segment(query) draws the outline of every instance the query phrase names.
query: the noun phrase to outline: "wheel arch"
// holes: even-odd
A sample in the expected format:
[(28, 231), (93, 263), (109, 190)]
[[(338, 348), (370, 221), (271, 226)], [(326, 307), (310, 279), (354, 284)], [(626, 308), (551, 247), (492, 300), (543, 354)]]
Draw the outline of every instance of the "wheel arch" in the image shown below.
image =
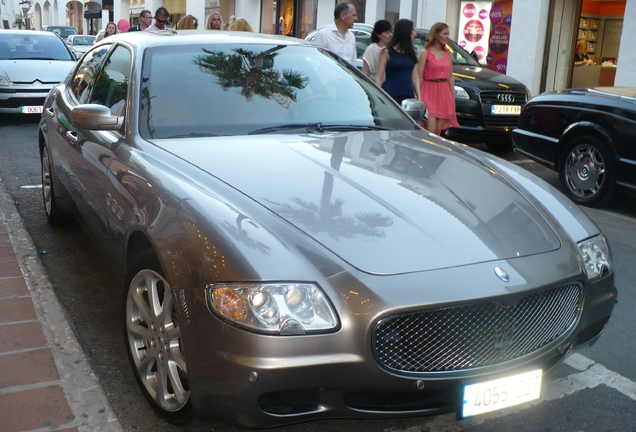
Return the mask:
[(125, 270), (123, 274), (127, 274), (136, 257), (145, 250), (152, 249), (158, 258), (159, 256), (154, 245), (148, 236), (143, 232), (139, 230), (136, 230), (129, 236), (126, 248)]
[(590, 136), (598, 139), (604, 143), (615, 158), (616, 158), (616, 151), (613, 139), (606, 129), (602, 126), (596, 123), (588, 121), (583, 121), (581, 122), (573, 123), (566, 128), (559, 139), (559, 146), (560, 148), (558, 157), (555, 163), (555, 167), (560, 167), (562, 160), (566, 155), (564, 151), (572, 140), (582, 136)]

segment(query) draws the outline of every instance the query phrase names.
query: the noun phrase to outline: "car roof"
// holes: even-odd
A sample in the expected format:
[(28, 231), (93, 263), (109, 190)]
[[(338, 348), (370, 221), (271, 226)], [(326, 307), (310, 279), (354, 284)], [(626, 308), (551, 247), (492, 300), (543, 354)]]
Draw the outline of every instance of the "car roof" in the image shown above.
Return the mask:
[(205, 30), (183, 30), (179, 31), (165, 30), (163, 31), (149, 31), (122, 33), (111, 36), (100, 41), (97, 45), (105, 44), (117, 41), (121, 41), (135, 45), (143, 49), (147, 47), (205, 43), (232, 44), (272, 44), (276, 43), (290, 46), (293, 45), (305, 45), (315, 47), (315, 45), (301, 39), (284, 36), (257, 33)]
[(22, 30), (2, 30), (1, 34), (0, 35), (4, 35), (8, 34), (13, 35), (37, 36), (50, 37), (56, 37), (58, 36), (54, 33), (47, 31)]

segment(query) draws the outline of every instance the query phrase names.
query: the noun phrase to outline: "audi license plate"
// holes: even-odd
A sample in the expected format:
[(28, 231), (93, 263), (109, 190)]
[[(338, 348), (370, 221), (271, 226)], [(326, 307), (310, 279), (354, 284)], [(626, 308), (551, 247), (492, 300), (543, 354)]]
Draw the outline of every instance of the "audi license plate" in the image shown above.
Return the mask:
[(491, 114), (516, 115), (520, 115), (521, 111), (521, 106), (519, 105), (493, 105), (491, 108)]
[(541, 369), (500, 379), (465, 386), (463, 402), (462, 417), (468, 417), (502, 409), (536, 399), (540, 398), (542, 371)]
[(22, 106), (21, 108), (21, 112), (25, 114), (41, 114), (43, 110), (43, 106)]

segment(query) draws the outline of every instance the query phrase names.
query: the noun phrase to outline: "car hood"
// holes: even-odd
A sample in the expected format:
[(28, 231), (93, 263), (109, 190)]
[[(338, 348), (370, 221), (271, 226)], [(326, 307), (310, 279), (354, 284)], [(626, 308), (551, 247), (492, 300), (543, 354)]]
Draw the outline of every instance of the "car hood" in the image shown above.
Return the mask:
[(13, 83), (32, 83), (36, 81), (43, 83), (60, 83), (64, 80), (75, 63), (73, 60), (64, 61), (48, 60), (2, 60), (0, 63), (0, 71), (8, 77)]
[(395, 131), (305, 135), (262, 135), (207, 139), (157, 140), (156, 144), (197, 166), (256, 201), (306, 234), (358, 269), (372, 274), (395, 274), (450, 267), (488, 261), (521, 257), (558, 249), (561, 241), (545, 219), (505, 177), (477, 157), (477, 153), (457, 144), (436, 139), (423, 132)]
[(525, 87), (519, 82), (508, 76), (483, 67), (471, 66), (453, 65), (453, 72), (456, 82), (475, 87), (481, 90), (507, 90), (525, 92)]
[(551, 91), (543, 93), (539, 96), (544, 97), (554, 97), (561, 98), (564, 96), (592, 96), (598, 98), (606, 98), (609, 104), (611, 104), (618, 99), (627, 102), (636, 103), (636, 87), (594, 87), (592, 88), (580, 88), (568, 89), (557, 91)]

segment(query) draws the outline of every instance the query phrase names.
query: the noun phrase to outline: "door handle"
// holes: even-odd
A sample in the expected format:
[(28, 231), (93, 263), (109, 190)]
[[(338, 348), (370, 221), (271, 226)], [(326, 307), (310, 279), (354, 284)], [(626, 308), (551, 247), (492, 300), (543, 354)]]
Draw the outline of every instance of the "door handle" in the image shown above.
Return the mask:
[(78, 140), (77, 132), (75, 131), (68, 131), (66, 134), (67, 139), (73, 144), (77, 144)]
[(48, 117), (54, 117), (55, 113), (53, 108), (49, 107), (50, 108), (46, 108), (45, 111)]

